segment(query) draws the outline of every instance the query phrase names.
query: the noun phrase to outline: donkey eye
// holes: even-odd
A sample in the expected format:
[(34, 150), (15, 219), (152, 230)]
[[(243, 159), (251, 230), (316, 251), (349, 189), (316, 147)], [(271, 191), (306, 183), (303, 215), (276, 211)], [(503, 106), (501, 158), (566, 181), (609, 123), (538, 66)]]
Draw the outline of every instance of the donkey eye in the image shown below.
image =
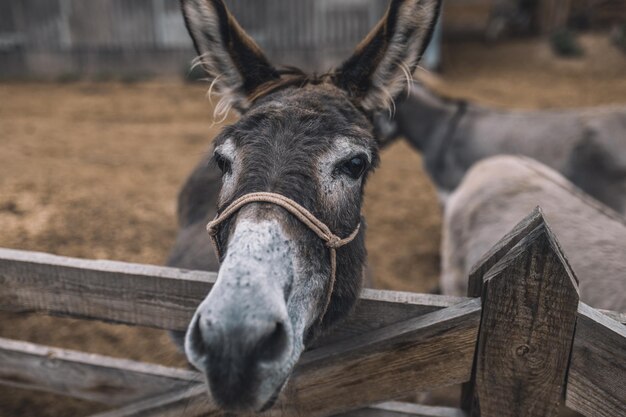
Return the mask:
[(367, 166), (367, 159), (363, 155), (359, 155), (351, 158), (341, 163), (338, 169), (340, 172), (354, 179), (360, 178), (364, 173)]
[(214, 153), (213, 159), (215, 163), (223, 174), (228, 173), (231, 171), (231, 165), (230, 161), (223, 156), (218, 153)]

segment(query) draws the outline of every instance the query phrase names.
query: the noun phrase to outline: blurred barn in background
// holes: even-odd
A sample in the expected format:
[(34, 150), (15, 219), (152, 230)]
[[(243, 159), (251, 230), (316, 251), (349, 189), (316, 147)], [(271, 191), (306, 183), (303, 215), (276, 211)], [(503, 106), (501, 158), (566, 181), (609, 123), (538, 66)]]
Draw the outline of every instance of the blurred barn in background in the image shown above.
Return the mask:
[[(12, 0), (0, 0), (0, 75), (28, 75), (48, 77), (75, 74), (119, 73), (168, 74), (181, 72), (193, 56), (192, 45), (181, 18), (178, 0), (26, 0), (17, 2)], [(319, 71), (327, 69), (341, 57), (346, 56), (381, 16), (387, 4), (386, 0), (274, 0), (263, 1), (231, 0), (229, 6), (240, 22), (274, 60)]]
[[(71, 78), (86, 75), (124, 74), (140, 76), (183, 73), (194, 55), (181, 18), (177, 0), (0, 0), (0, 76), (11, 77)], [(274, 62), (299, 66), (312, 71), (325, 71), (347, 55), (382, 15), (387, 5), (388, 0), (228, 0), (229, 6), (242, 25), (258, 42)], [(607, 27), (626, 21), (626, 2), (622, 0), (445, 0), (443, 32), (448, 37), (480, 36), (492, 40), (514, 34), (549, 33), (570, 23), (587, 28)]]

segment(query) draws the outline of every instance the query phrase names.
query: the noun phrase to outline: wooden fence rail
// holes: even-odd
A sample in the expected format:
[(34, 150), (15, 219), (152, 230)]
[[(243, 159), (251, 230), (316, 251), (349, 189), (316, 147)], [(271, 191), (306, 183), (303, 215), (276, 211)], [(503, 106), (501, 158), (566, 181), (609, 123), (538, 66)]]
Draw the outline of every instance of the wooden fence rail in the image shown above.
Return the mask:
[(124, 405), (178, 390), (186, 389), (203, 380), (198, 373), (182, 369), (173, 368), (92, 354), (48, 347), (30, 343), (0, 338), (0, 383), (20, 388), (33, 389), (113, 405)]
[[(174, 268), (109, 261), (76, 259), (40, 253), (5, 249), (0, 249), (0, 310), (16, 312), (38, 312), (52, 315), (88, 319), (171, 330), (185, 330), (196, 308), (210, 290), (216, 278), (216, 274), (211, 272), (190, 271)], [(360, 301), (350, 318), (317, 345), (323, 344), (357, 335), (413, 317), (457, 304), (468, 298), (439, 296), (391, 291), (379, 291), (366, 289), (361, 294)]]
[[(626, 416), (626, 317), (620, 312), (603, 313), (578, 301), (577, 280), (540, 211), (535, 210), (486, 254), (470, 276), (470, 299), (386, 291), (364, 290), (354, 314), (333, 332), (304, 354), (276, 406), (262, 415), (273, 416), (326, 416), (340, 414), (349, 417), (390, 416), (555, 416), (560, 403), (587, 416)], [(37, 253), (0, 249), (0, 311), (33, 312), (174, 330), (184, 330), (194, 310), (212, 287), (216, 274), (118, 262), (82, 260)], [(196, 372), (0, 339), (0, 384), (47, 391), (122, 407), (97, 417), (226, 415), (212, 403), (200, 374)], [(379, 402), (397, 399), (420, 390), (461, 383), (465, 383), (461, 409)]]

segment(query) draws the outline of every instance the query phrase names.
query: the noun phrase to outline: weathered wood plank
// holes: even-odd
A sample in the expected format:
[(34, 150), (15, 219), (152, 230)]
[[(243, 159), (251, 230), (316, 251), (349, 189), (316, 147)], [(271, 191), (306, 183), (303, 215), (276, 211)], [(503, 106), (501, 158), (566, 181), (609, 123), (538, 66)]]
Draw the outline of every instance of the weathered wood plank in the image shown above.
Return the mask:
[(0, 249), (0, 309), (17, 312), (43, 312), (48, 314), (100, 320), (168, 329), (183, 330), (200, 302), (210, 289), (217, 274), (119, 262), (77, 259), (32, 252)]
[(212, 405), (206, 387), (202, 385), (196, 385), (185, 390), (173, 392), (157, 397), (148, 399), (131, 404), (121, 408), (96, 414), (89, 417), (193, 417), (218, 416), (222, 414)]
[(502, 238), (473, 266), (469, 276), (468, 287), (468, 297), (480, 297), (482, 292), (483, 276), (516, 245), (533, 230), (540, 225), (545, 223), (542, 211), (540, 207), (536, 207), (527, 217), (522, 220), (508, 233)]
[[(516, 245), (531, 232), (540, 225), (545, 224), (543, 213), (540, 207), (536, 207), (533, 211), (523, 219), (508, 233), (503, 237), (486, 253), (481, 258), (471, 269), (468, 279), (468, 297), (480, 297), (482, 293), (483, 279), (485, 274), (511, 250)], [(465, 384), (463, 384), (461, 396), (461, 408), (467, 411), (471, 409), (473, 404), (473, 389), (475, 382), (475, 375), (472, 375), (471, 380)]]
[(483, 311), (476, 355), (473, 415), (505, 417), (543, 417), (556, 416), (564, 389), (568, 364), (576, 321), (576, 314), (579, 298), (576, 280), (548, 227), (544, 224), (534, 230), (507, 253), (484, 277), (483, 290)]
[(338, 415), (335, 417), (466, 417), (465, 413), (459, 409), (446, 407), (427, 406), (423, 405), (403, 402), (397, 402), (388, 402), (372, 406)]
[[(216, 277), (215, 273), (182, 270), (173, 268), (107, 261), (84, 260), (31, 252), (0, 249), (0, 310), (27, 312), (41, 312), (49, 314), (92, 319), (173, 330), (185, 330), (193, 312), (209, 291)], [(327, 344), (453, 305), (467, 299), (458, 297), (451, 297), (390, 291), (366, 290), (362, 293), (359, 303), (350, 317), (316, 345)]]
[(363, 289), (358, 303), (351, 314), (343, 323), (339, 323), (333, 331), (316, 342), (313, 347), (317, 347), (333, 343), (397, 323), (432, 312), (469, 300), (464, 297), (456, 297), (428, 294), (421, 294), (405, 292)]
[[(181, 412), (177, 405), (187, 401), (187, 410), (200, 409), (199, 404), (194, 401), (201, 401), (201, 387), (193, 387), (183, 392), (165, 395), (148, 401), (144, 401), (118, 409), (94, 415), (90, 417), (128, 417), (175, 416), (177, 412), (179, 417)], [(400, 402), (387, 402), (337, 415), (333, 417), (467, 417), (461, 410), (447, 407), (439, 407)], [(189, 413), (185, 410), (183, 417), (190, 417)], [(173, 406), (174, 414), (169, 413)], [(192, 411), (191, 416), (195, 415)]]
[(178, 389), (184, 389), (202, 380), (198, 373), (185, 370), (85, 353), (43, 346), (30, 343), (0, 338), (0, 383), (21, 388), (40, 390), (113, 405), (122, 405), (169, 392)]
[[(420, 388), (430, 388), (464, 382), (469, 378), (480, 318), (480, 300), (470, 300), (451, 307), (381, 329), (329, 346), (310, 351), (304, 355), (291, 379), (274, 408), (257, 416), (326, 416), (409, 394)], [(172, 396), (166, 403), (160, 403), (153, 407), (149, 402), (111, 414), (98, 417), (180, 416), (183, 411), (186, 417), (205, 415), (227, 416), (209, 403), (203, 404), (208, 396), (204, 390)]]
[(608, 310), (599, 309), (595, 310), (610, 318), (611, 319), (616, 321), (622, 324), (626, 324), (626, 313), (612, 311)]
[(312, 351), (304, 356), (284, 394), (277, 409), (296, 415), (302, 412), (312, 416), (327, 415), (409, 395), (420, 389), (429, 389), (467, 381), (470, 375), (480, 313), (480, 300), (470, 300), (445, 309), (399, 323), (326, 347)]
[(626, 327), (581, 302), (578, 309), (578, 316), (567, 382), (566, 405), (572, 409), (590, 417), (620, 417), (626, 415)]

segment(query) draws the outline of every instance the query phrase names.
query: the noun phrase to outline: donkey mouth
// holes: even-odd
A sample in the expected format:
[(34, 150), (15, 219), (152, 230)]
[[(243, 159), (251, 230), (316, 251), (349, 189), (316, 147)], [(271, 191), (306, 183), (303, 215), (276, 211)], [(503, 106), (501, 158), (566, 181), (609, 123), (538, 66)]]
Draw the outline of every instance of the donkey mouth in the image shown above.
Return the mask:
[(268, 410), (275, 405), (289, 377), (287, 376), (280, 382), (268, 399), (267, 394), (273, 389), (276, 380), (271, 381), (274, 378), (266, 378), (256, 370), (251, 372), (245, 371), (238, 372), (234, 375), (228, 376), (224, 374), (218, 375), (207, 367), (205, 371), (209, 390), (212, 397), (219, 407), (228, 412), (260, 412)]
[(286, 381), (284, 381), (263, 405), (259, 407), (255, 397), (254, 393), (244, 393), (232, 394), (225, 398), (219, 394), (215, 393), (211, 388), (209, 391), (219, 407), (228, 412), (236, 413), (245, 412), (256, 412), (260, 413), (269, 410), (275, 405), (279, 398)]

